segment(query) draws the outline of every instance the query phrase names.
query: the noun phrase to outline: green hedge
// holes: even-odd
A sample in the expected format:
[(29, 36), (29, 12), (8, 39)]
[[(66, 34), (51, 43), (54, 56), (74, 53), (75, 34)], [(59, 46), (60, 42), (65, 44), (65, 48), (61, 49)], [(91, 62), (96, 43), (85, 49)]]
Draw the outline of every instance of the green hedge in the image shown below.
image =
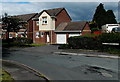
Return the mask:
[(100, 42), (107, 43), (120, 43), (120, 33), (105, 33), (101, 34), (99, 37), (98, 35), (98, 39)]
[[(103, 50), (111, 48), (111, 49), (115, 48), (113, 49), (120, 49), (120, 45), (119, 46), (111, 45), (102, 45), (102, 43), (119, 43), (120, 44), (120, 33), (104, 33), (102, 34), (98, 36), (99, 35), (95, 36), (96, 35), (82, 36), (72, 37), (68, 38), (68, 43), (67, 48), (70, 47), (68, 48), (77, 49), (92, 49)], [(64, 47), (65, 49), (65, 46)]]
[(13, 41), (21, 44), (31, 44), (32, 43), (32, 39), (23, 37), (16, 37), (18, 38), (13, 38)]
[(77, 37), (72, 37), (68, 38), (68, 43), (71, 48), (76, 49), (96, 49), (101, 46), (100, 43), (101, 42), (98, 42), (96, 38), (90, 37), (84, 37), (81, 36)]
[(98, 28), (92, 28), (91, 30), (92, 34), (94, 31), (100, 31), (100, 29)]

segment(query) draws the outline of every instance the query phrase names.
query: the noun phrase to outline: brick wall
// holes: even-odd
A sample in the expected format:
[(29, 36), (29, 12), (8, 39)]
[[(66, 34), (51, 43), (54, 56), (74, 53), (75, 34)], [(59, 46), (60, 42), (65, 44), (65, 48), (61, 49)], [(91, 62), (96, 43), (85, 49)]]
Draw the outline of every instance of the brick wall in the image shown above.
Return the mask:
[(55, 23), (55, 27), (57, 27), (60, 23), (65, 22), (70, 22), (71, 20), (66, 11), (64, 10), (60, 12), (57, 16), (56, 22)]
[(31, 20), (33, 19), (29, 20), (28, 25), (27, 33), (27, 37), (33, 39), (33, 20)]
[(33, 40), (35, 40), (33, 42), (35, 43), (42, 44), (46, 43), (46, 36), (45, 32), (43, 37), (36, 38), (36, 32), (41, 32), (39, 31), (34, 31), (34, 35), (32, 36), (34, 36)]
[(88, 23), (86, 23), (82, 32), (82, 35), (89, 34), (91, 34), (91, 31)]

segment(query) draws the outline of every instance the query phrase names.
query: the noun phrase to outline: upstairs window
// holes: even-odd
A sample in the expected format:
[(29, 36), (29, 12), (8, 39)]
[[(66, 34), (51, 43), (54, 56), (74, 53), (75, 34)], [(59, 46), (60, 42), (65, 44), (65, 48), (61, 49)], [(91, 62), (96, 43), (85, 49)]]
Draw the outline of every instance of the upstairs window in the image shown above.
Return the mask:
[(47, 17), (42, 17), (42, 24), (47, 24)]

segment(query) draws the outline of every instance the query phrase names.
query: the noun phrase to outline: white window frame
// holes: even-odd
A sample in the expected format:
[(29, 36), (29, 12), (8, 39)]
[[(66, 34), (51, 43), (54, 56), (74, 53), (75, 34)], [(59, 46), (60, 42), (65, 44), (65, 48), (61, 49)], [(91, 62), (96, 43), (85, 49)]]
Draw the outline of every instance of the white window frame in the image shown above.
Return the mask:
[(9, 38), (12, 38), (13, 34), (9, 33)]
[(44, 32), (40, 32), (40, 36), (43, 37), (44, 36)]
[(48, 23), (47, 18), (48, 17), (42, 17), (42, 24), (47, 24)]
[(39, 32), (36, 32), (36, 38), (39, 38), (39, 34), (40, 36)]

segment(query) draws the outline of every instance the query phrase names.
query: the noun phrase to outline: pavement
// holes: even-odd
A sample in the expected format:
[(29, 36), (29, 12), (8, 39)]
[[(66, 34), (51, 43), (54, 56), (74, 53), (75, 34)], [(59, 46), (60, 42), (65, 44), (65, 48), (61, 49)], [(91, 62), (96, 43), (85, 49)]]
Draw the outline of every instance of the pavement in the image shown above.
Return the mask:
[[(118, 80), (118, 72), (120, 72), (120, 71), (118, 68), (118, 60), (119, 58), (98, 57), (86, 56), (88, 55), (98, 55), (115, 56), (107, 53), (106, 53), (90, 51), (76, 50), (64, 50), (58, 49), (58, 46), (56, 45), (48, 45), (46, 46), (35, 47), (21, 48), (12, 48), (4, 50), (3, 51), (3, 59), (8, 60), (10, 60), (18, 62), (24, 64), (33, 68), (38, 71), (42, 74), (46, 76), (49, 80)], [(63, 52), (70, 53), (72, 54), (70, 55), (66, 55), (65, 53), (61, 53)], [(82, 55), (74, 55), (74, 53), (80, 54), (84, 54)], [(59, 53), (55, 53), (57, 52), (61, 52)], [(84, 55), (85, 53), (86, 55), (85, 57)]]
[(21, 80), (19, 81), (24, 81), (28, 80), (29, 82), (31, 80), (36, 81), (34, 80), (38, 81), (42, 81), (47, 82), (47, 78), (43, 77), (43, 75), (40, 75), (42, 74), (32, 68), (30, 68), (30, 67), (19, 63), (14, 61), (8, 60), (0, 60), (1, 63), (2, 61), (2, 68), (10, 74), (12, 78), (16, 81)]
[(103, 52), (99, 52), (95, 50), (89, 50), (75, 49), (65, 49), (67, 50), (57, 51), (59, 52), (55, 52), (53, 53), (64, 55), (76, 55), (83, 56), (92, 57), (96, 57), (109, 58), (120, 58), (120, 57), (114, 54), (110, 54)]

